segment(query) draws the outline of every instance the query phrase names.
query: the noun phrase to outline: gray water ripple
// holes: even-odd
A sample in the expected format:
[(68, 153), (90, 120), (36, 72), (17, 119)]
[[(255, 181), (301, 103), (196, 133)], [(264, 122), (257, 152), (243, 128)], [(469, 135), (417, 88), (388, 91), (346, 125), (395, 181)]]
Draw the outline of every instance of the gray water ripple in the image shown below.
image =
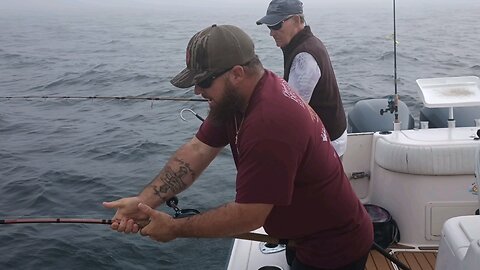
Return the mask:
[(86, 150), (85, 155), (95, 160), (101, 161), (104, 160), (115, 160), (118, 162), (140, 162), (146, 159), (150, 155), (154, 155), (158, 153), (164, 149), (165, 145), (163, 144), (145, 141), (146, 142), (140, 142), (118, 146), (113, 151), (103, 152), (97, 149), (93, 150)]
[[(99, 225), (93, 228), (90, 226), (70, 224), (71, 225), (21, 225), (21, 233), (12, 234), (16, 238), (9, 238), (7, 244), (12, 247), (16, 248), (17, 252), (22, 256), (23, 260), (17, 260), (11, 256), (6, 256), (5, 262), (14, 269), (51, 269), (55, 268), (66, 269), (91, 269), (92, 262), (95, 261), (95, 269), (112, 269), (112, 264), (119, 264), (118, 259), (127, 256), (133, 256), (139, 259), (151, 261), (142, 265), (126, 261), (122, 263), (121, 269), (142, 269), (146, 266), (153, 267), (152, 262), (170, 265), (169, 260), (149, 260), (144, 254), (146, 250), (151, 250), (153, 246), (142, 244), (140, 240), (139, 244), (131, 238), (128, 245), (120, 243), (125, 241), (121, 241), (116, 245), (109, 236), (101, 236), (107, 229), (105, 225)], [(67, 232), (70, 237), (57, 237), (62, 235), (66, 235)], [(94, 255), (99, 253), (103, 255), (99, 258)], [(51, 226), (55, 226), (55, 230), (49, 230)], [(39, 244), (43, 245), (41, 249), (37, 248)]]

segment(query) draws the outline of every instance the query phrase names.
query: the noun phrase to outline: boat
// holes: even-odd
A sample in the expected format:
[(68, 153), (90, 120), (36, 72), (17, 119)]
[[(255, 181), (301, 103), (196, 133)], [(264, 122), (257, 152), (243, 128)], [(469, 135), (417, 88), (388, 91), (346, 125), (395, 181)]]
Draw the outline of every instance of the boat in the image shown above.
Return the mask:
[[(441, 270), (480, 270), (480, 201), (479, 197), (480, 157), (480, 81), (477, 76), (417, 78), (418, 94), (423, 103), (418, 123), (416, 123), (406, 104), (400, 100), (397, 90), (396, 55), (395, 0), (393, 4), (394, 33), (393, 37), (395, 93), (387, 98), (360, 100), (348, 114), (348, 140), (347, 149), (342, 159), (343, 166), (352, 186), (361, 202), (384, 210), (394, 219), (398, 229), (398, 239), (384, 248), (375, 247), (369, 254), (365, 269), (370, 270), (409, 269), (414, 270), (432, 269)], [(284, 244), (265, 238), (242, 237), (234, 240), (226, 270), (288, 270)], [(262, 227), (252, 233), (256, 235), (266, 235)]]

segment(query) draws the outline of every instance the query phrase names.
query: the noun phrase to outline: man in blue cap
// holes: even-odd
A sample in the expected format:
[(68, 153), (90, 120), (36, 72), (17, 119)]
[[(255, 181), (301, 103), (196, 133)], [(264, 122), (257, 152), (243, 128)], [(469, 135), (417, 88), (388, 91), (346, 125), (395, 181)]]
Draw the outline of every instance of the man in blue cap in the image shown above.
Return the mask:
[(305, 25), (305, 19), (303, 13), (303, 3), (298, 0), (274, 0), (270, 2), (265, 16), (256, 22), (258, 25), (265, 24), (270, 30), (270, 35), (274, 38), (276, 45), (282, 49), (284, 56), (284, 78), (315, 111), (319, 115), (327, 130), (335, 150), (340, 157), (345, 153), (347, 142), (347, 129), (346, 118), (334, 71), (327, 51), (323, 43), (313, 35), (309, 26)]

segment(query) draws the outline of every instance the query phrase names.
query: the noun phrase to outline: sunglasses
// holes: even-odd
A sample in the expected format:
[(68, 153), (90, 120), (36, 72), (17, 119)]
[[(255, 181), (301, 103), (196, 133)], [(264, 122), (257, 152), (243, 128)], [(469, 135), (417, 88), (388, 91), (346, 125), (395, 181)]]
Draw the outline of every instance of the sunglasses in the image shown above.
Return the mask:
[(228, 69), (216, 74), (214, 74), (201, 81), (195, 84), (201, 88), (205, 89), (210, 88), (213, 83), (213, 81), (217, 78), (221, 76), (232, 69), (233, 68), (230, 68)]
[(267, 27), (271, 30), (280, 30), (282, 27), (284, 22), (288, 20), (294, 16), (289, 16), (291, 17), (288, 17), (285, 19), (274, 25), (268, 26), (267, 24)]

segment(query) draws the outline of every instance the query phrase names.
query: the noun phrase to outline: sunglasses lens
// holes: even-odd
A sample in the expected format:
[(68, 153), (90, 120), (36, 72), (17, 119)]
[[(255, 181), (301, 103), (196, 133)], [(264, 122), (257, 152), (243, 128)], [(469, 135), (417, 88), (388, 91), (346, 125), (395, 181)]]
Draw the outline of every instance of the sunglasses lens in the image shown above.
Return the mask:
[(234, 67), (230, 68), (229, 68), (219, 73), (211, 75), (211, 76), (195, 84), (198, 86), (204, 89), (210, 88), (213, 83), (213, 81), (217, 78), (221, 76), (232, 69)]
[(209, 88), (211, 86), (214, 79), (214, 78), (215, 77), (211, 76), (205, 79), (200, 82), (197, 83), (197, 87), (198, 86), (204, 89)]
[(281, 22), (280, 22), (277, 24), (270, 26), (268, 26), (269, 29), (274, 30), (278, 30), (282, 28), (283, 22), (282, 20)]

